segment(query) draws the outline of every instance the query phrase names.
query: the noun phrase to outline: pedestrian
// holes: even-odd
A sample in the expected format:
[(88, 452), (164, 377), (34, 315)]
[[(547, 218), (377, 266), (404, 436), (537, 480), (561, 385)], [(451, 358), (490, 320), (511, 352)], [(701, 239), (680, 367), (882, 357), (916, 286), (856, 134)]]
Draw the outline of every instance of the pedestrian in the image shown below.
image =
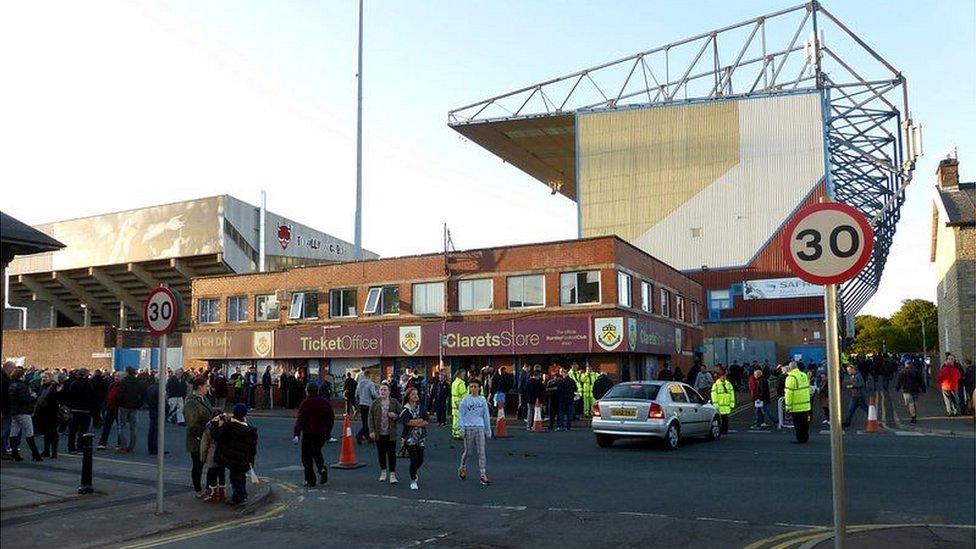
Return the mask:
[(253, 466), (256, 455), (258, 434), (256, 429), (246, 423), (247, 408), (245, 404), (239, 403), (234, 406), (232, 417), (225, 421), (218, 419), (218, 426), (214, 429), (213, 437), (217, 444), (216, 458), (229, 472), (229, 477), (233, 492), (230, 502), (235, 505), (242, 505), (247, 501), (246, 477)]
[(214, 376), (213, 389), (213, 394), (215, 401), (215, 408), (221, 411), (225, 410), (228, 393), (228, 382), (222, 370), (218, 370)]
[(579, 378), (582, 373), (578, 372), (574, 375), (568, 375), (565, 369), (560, 369), (560, 379), (558, 387), (558, 412), (559, 420), (557, 424), (557, 430), (571, 430), (572, 422), (574, 418), (574, 407), (579, 395), (579, 390), (576, 382), (574, 378)]
[(481, 484), (487, 486), (491, 483), (486, 470), (486, 459), (485, 442), (487, 438), (491, 438), (490, 417), (487, 401), (480, 394), (480, 385), (476, 379), (472, 379), (468, 384), (468, 395), (459, 403), (460, 422), (463, 435), (464, 446), (458, 471), (459, 478), (465, 479), (467, 475), (466, 468), (466, 462), (468, 457), (472, 452), (477, 454), (480, 478)]
[(969, 411), (973, 414), (976, 408), (976, 365), (975, 367), (971, 358), (965, 359), (963, 382), (966, 393), (969, 397)]
[(754, 403), (755, 411), (755, 421), (753, 427), (757, 429), (766, 427), (765, 418), (768, 418), (773, 425), (777, 424), (777, 419), (771, 414), (769, 405), (771, 399), (769, 383), (763, 376), (762, 370), (758, 368), (752, 372), (750, 387), (752, 387), (751, 397)]
[(451, 395), (451, 387), (448, 381), (447, 373), (441, 370), (436, 376), (430, 390), (431, 393), (432, 407), (436, 414), (437, 422), (439, 426), (446, 426), (447, 410), (448, 402)]
[(74, 379), (66, 385), (64, 399), (71, 412), (71, 417), (69, 425), (67, 446), (69, 453), (76, 453), (80, 448), (82, 436), (89, 431), (94, 413), (97, 408), (97, 403), (95, 399), (95, 392), (86, 368), (81, 368)]
[(540, 370), (534, 370), (531, 375), (526, 385), (526, 398), (528, 405), (528, 415), (526, 421), (526, 429), (531, 432), (535, 417), (536, 405), (541, 403), (545, 395), (545, 387), (542, 381), (542, 374)]
[(406, 402), (400, 415), (399, 421), (404, 427), (404, 438), (410, 462), (409, 470), (411, 490), (418, 490), (419, 470), (424, 460), (424, 450), (427, 433), (426, 428), (429, 419), (428, 414), (421, 409), (419, 392), (416, 388), (412, 387), (406, 391)]
[(208, 422), (203, 431), (200, 438), (200, 457), (206, 468), (206, 487), (207, 495), (204, 501), (211, 503), (219, 503), (224, 501), (225, 495), (225, 469), (216, 458), (217, 445), (213, 438), (213, 431), (218, 425), (221, 418), (226, 419), (222, 411), (214, 407), (212, 417)]
[(463, 369), (459, 369), (456, 374), (451, 386), (452, 425), (452, 437), (457, 440), (461, 440), (461, 434), (459, 414), (458, 408), (461, 402), (467, 393), (467, 371)]
[(668, 363), (665, 363), (662, 369), (658, 372), (657, 379), (663, 381), (672, 381), (676, 378), (673, 372), (672, 372)]
[(370, 376), (364, 372), (362, 379), (358, 383), (356, 393), (358, 403), (362, 422), (362, 426), (356, 437), (357, 442), (361, 444), (365, 440), (373, 440), (370, 436), (369, 415), (369, 411), (372, 404), (379, 395), (378, 391)]
[(521, 420), (527, 420), (528, 416), (528, 411), (531, 407), (531, 403), (529, 403), (526, 397), (526, 385), (531, 376), (531, 371), (528, 364), (522, 364), (521, 368), (516, 373), (516, 390), (519, 398), (516, 419)]
[[(696, 387), (697, 378), (703, 367), (702, 363), (696, 359), (693, 364), (684, 380), (686, 384)], [(674, 380), (681, 381), (682, 379), (678, 374), (679, 368), (676, 368)], [(709, 393), (701, 393), (705, 395)]]
[(396, 473), (396, 424), (399, 419), (402, 408), (400, 402), (390, 396), (390, 383), (384, 382), (380, 386), (378, 399), (374, 400), (367, 413), (369, 425), (369, 436), (371, 440), (375, 441), (380, 469), (379, 481), (384, 482), (388, 480), (391, 485), (399, 484)]
[(583, 415), (589, 417), (592, 415), (592, 409), (595, 402), (593, 389), (599, 374), (593, 370), (588, 363), (580, 377), (582, 385), (579, 389), (582, 396), (583, 404)]
[(560, 426), (559, 414), (560, 398), (560, 391), (561, 375), (558, 370), (546, 381), (545, 388), (545, 393), (546, 397), (545, 401), (548, 418), (548, 431), (556, 431)]
[(906, 361), (899, 371), (896, 379), (895, 390), (902, 392), (903, 401), (907, 408), (911, 417), (910, 423), (917, 423), (917, 395), (923, 391), (923, 386), (922, 381), (918, 376), (912, 364)]
[(673, 376), (673, 380), (680, 381), (685, 379), (685, 375), (680, 366), (676, 366), (674, 370)]
[(950, 353), (946, 353), (946, 361), (942, 366), (937, 377), (937, 381), (942, 392), (947, 415), (954, 416), (960, 415), (962, 409), (957, 399), (957, 395), (960, 383), (961, 377), (959, 370), (956, 366), (954, 356)]
[(37, 462), (43, 461), (34, 439), (34, 431), (32, 415), (34, 408), (35, 398), (24, 379), (25, 369), (17, 368), (12, 373), (7, 395), (10, 402), (11, 425), (10, 438), (11, 458), (15, 461), (24, 461), (19, 452), (19, 443), (21, 436), (25, 439), (28, 447), (31, 451), (32, 461)]
[(171, 371), (166, 383), (167, 405), (167, 421), (182, 426), (186, 425), (184, 414), (184, 401), (187, 397), (186, 384), (182, 378), (183, 371), (179, 369), (175, 372)]
[[(113, 424), (117, 423), (118, 417), (118, 395), (119, 383), (122, 378), (123, 372), (114, 372), (113, 379), (107, 391), (103, 415), (102, 427), (97, 449), (102, 450), (107, 449), (108, 440), (110, 436)], [(117, 439), (116, 450), (121, 449), (120, 437), (120, 433), (117, 433)]]
[(185, 420), (186, 430), (186, 450), (190, 454), (192, 463), (191, 476), (192, 483), (198, 499), (202, 499), (208, 495), (204, 490), (201, 482), (206, 458), (201, 452), (200, 445), (201, 439), (206, 428), (213, 415), (214, 410), (207, 397), (210, 387), (207, 377), (199, 376), (192, 381), (192, 393), (186, 397), (185, 406), (181, 406)]
[(56, 375), (50, 371), (45, 371), (41, 377), (41, 384), (34, 410), (33, 421), (35, 432), (43, 436), (44, 444), (44, 449), (41, 453), (42, 457), (57, 459), (59, 440), (57, 429), (59, 421), (60, 402), (62, 387)]
[(594, 401), (598, 401), (613, 387), (613, 383), (607, 373), (601, 371), (595, 381), (593, 387), (593, 393)]
[[(317, 387), (318, 395), (326, 401), (331, 411), (332, 409), (331, 399), (333, 392), (332, 375), (326, 372), (322, 377), (321, 384)], [(326, 435), (326, 442), (333, 443), (339, 442), (332, 435), (332, 425)], [(333, 410), (333, 420), (332, 424), (334, 427), (334, 419), (335, 415)]]
[(343, 394), (345, 402), (345, 414), (351, 418), (355, 416), (357, 412), (356, 403), (356, 393), (357, 383), (351, 371), (347, 371), (346, 374), (343, 385)]
[(119, 445), (115, 453), (130, 453), (135, 449), (136, 441), (137, 413), (144, 401), (142, 385), (136, 377), (135, 368), (127, 367), (125, 377), (120, 381), (117, 389)]
[[(712, 386), (714, 382), (713, 376), (704, 366), (700, 367), (695, 379), (693, 386), (700, 395), (710, 395)], [(716, 370), (724, 370), (724, 367), (720, 364), (716, 365)]]
[(318, 387), (313, 383), (309, 383), (306, 389), (307, 396), (299, 406), (293, 432), (294, 436), (293, 443), (297, 444), (301, 441), (301, 461), (304, 473), (306, 487), (315, 487), (318, 480), (324, 486), (328, 481), (328, 470), (323, 457), (322, 448), (329, 437), (335, 421), (335, 415), (329, 400), (323, 397)]
[(826, 369), (822, 368), (818, 369), (817, 380), (817, 388), (818, 402), (822, 410), (824, 417), (821, 424), (829, 425), (830, 421), (829, 383)]
[(256, 388), (258, 383), (258, 378), (256, 368), (255, 366), (251, 366), (248, 371), (245, 377), (245, 402), (249, 409), (255, 407)]
[(783, 369), (785, 373), (784, 388), (784, 399), (785, 411), (791, 414), (797, 443), (805, 443), (809, 440), (810, 406), (811, 397), (808, 377), (796, 362), (792, 361)]
[(864, 393), (864, 379), (861, 373), (854, 366), (848, 365), (848, 377), (845, 386), (849, 391), (851, 399), (848, 412), (846, 419), (843, 423), (843, 427), (849, 427), (854, 415), (858, 408), (863, 408), (867, 415), (868, 408)]
[(263, 405), (266, 409), (271, 407), (272, 376), (271, 371), (271, 367), (269, 364), (262, 375), (261, 384), (263, 395)]
[(494, 375), (492, 379), (491, 385), (493, 393), (493, 403), (496, 409), (504, 412), (506, 406), (507, 394), (512, 390), (514, 383), (514, 379), (512, 375), (507, 373), (506, 368), (502, 365)]
[(717, 409), (719, 414), (720, 424), (720, 433), (725, 435), (728, 431), (729, 417), (735, 405), (735, 400), (734, 385), (726, 378), (726, 370), (722, 367), (716, 368), (716, 376), (710, 392), (711, 400)]
[[(147, 450), (150, 455), (156, 455), (160, 450), (158, 447), (158, 421), (159, 387), (157, 379), (153, 374), (145, 391), (144, 399), (147, 404), (148, 411)], [(165, 393), (162, 400), (165, 402)], [(163, 449), (164, 454), (168, 452)]]
[(743, 368), (736, 359), (729, 368), (726, 375), (726, 381), (730, 382), (734, 390), (738, 390), (741, 386), (741, 379), (743, 371)]

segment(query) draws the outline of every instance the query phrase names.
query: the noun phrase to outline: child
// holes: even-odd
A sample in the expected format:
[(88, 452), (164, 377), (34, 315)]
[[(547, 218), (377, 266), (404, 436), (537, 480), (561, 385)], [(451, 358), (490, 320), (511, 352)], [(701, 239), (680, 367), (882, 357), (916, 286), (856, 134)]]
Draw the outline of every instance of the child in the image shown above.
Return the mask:
[(233, 416), (228, 420), (218, 419), (218, 424), (212, 434), (213, 438), (217, 443), (216, 459), (229, 470), (230, 483), (233, 489), (231, 504), (236, 505), (241, 505), (245, 503), (247, 498), (246, 484), (248, 472), (253, 465), (257, 446), (257, 430), (246, 423), (247, 406), (238, 402), (233, 409)]
[(466, 462), (469, 452), (477, 451), (481, 484), (487, 486), (491, 484), (486, 472), (485, 439), (491, 438), (490, 419), (488, 404), (485, 398), (480, 395), (480, 383), (475, 379), (471, 379), (468, 383), (468, 395), (461, 400), (459, 406), (459, 426), (463, 434), (464, 448), (458, 473), (462, 480), (466, 478)]
[(200, 456), (207, 470), (206, 475), (207, 497), (203, 500), (210, 503), (219, 503), (225, 500), (225, 474), (224, 467), (216, 461), (216, 455), (217, 445), (213, 439), (212, 430), (218, 426), (224, 415), (220, 410), (214, 410), (212, 418), (204, 430), (200, 440)]

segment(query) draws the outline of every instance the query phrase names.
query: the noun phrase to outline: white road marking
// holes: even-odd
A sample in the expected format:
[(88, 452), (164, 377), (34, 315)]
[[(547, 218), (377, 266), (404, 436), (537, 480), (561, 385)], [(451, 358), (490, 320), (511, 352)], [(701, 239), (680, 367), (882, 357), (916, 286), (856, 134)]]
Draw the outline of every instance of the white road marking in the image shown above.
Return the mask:
[(285, 466), (272, 469), (275, 471), (301, 471), (304, 469), (303, 466), (299, 465), (288, 465), (290, 466)]
[(747, 521), (740, 520), (719, 518), (705, 517), (695, 517), (695, 520), (703, 521), (718, 522), (728, 523), (743, 524), (748, 524)]
[(622, 511), (617, 513), (621, 515), (634, 516), (646, 517), (659, 518), (674, 518), (667, 515), (654, 513), (636, 512), (626, 511)]
[(795, 523), (778, 522), (773, 525), (794, 528), (824, 528), (824, 526), (810, 525), (809, 524)]
[(506, 510), (523, 511), (528, 508), (525, 506), (516, 506), (496, 505), (492, 505), (486, 504), (481, 506), (484, 508)]
[(442, 500), (420, 499), (419, 498), (418, 502), (425, 503), (445, 505), (460, 505), (460, 503), (456, 502)]
[(588, 512), (588, 509), (576, 508), (569, 508), (553, 507), (549, 507), (546, 511), (569, 512)]
[(894, 430), (894, 434), (897, 436), (903, 436), (922, 437), (926, 436), (924, 433), (911, 431)]

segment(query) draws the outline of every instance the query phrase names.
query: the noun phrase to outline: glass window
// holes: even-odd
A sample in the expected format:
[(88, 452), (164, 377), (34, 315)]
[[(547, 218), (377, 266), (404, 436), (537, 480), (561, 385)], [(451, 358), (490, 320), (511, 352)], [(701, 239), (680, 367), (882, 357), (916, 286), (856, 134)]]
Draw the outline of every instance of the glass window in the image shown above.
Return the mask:
[(255, 316), (257, 321), (265, 321), (278, 320), (279, 316), (279, 304), (276, 294), (262, 294), (255, 297)]
[(732, 299), (730, 290), (725, 289), (723, 290), (711, 290), (709, 293), (709, 308), (713, 310), (721, 310), (732, 309)]
[(641, 281), (641, 306), (643, 311), (649, 312), (653, 312), (653, 302), (652, 304), (653, 287), (651, 283), (647, 281)]
[(660, 305), (661, 315), (667, 317), (671, 317), (670, 301), (671, 293), (667, 290), (662, 288), (660, 292)]
[(598, 270), (562, 273), (560, 274), (560, 303), (564, 305), (594, 303), (600, 303), (600, 274)]
[(355, 317), (357, 304), (357, 291), (353, 288), (337, 289), (330, 291), (330, 315), (332, 318)]
[(653, 384), (629, 383), (624, 382), (614, 386), (610, 390), (601, 400), (624, 399), (652, 400), (656, 399), (661, 385)]
[(462, 280), (458, 282), (459, 302), (459, 311), (490, 310), (493, 308), (493, 283), (492, 279), (479, 279), (477, 280)]
[(227, 322), (243, 322), (247, 321), (247, 300), (246, 296), (232, 296), (227, 298)]
[(544, 275), (527, 275), (525, 276), (513, 276), (508, 278), (508, 308), (520, 308), (545, 307), (545, 286)]
[(303, 319), (317, 318), (318, 314), (318, 293), (314, 291), (306, 291), (302, 292), (295, 292), (292, 294), (291, 303), (289, 310), (289, 318), (294, 320)]
[(444, 312), (444, 282), (436, 282), (434, 283), (419, 283), (413, 285), (413, 313), (418, 315), (431, 314), (440, 314)]
[(364, 309), (364, 314), (375, 314), (378, 308), (381, 294), (381, 288), (375, 287), (369, 289)]
[(632, 277), (626, 273), (618, 272), (618, 303), (623, 306), (630, 307), (632, 306)]
[(682, 385), (683, 388), (688, 398), (689, 402), (696, 404), (704, 404), (705, 400), (696, 390), (691, 387), (687, 385)]
[(696, 325), (700, 324), (701, 320), (700, 313), (700, 307), (699, 303), (693, 301), (691, 304), (691, 320), (692, 324)]
[(398, 314), (399, 310), (399, 286), (385, 286), (383, 287), (374, 287), (369, 289), (364, 310), (364, 314)]
[(198, 300), (198, 321), (201, 323), (215, 323), (219, 322), (219, 300), (215, 298), (204, 298)]
[(675, 300), (676, 318), (681, 321), (684, 321), (686, 318), (685, 303), (685, 298), (680, 295), (675, 296)]
[(673, 384), (668, 386), (668, 392), (671, 398), (672, 402), (679, 403), (687, 403), (688, 400), (681, 386), (677, 384)]

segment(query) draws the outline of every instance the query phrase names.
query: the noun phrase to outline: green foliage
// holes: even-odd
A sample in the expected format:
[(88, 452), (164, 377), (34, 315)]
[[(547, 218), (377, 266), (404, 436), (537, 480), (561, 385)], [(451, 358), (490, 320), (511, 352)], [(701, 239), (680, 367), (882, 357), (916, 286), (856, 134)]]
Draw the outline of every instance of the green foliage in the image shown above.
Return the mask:
[[(923, 346), (931, 354), (938, 354), (937, 313), (936, 305), (931, 302), (920, 299), (903, 300), (902, 307), (889, 318), (883, 318), (870, 315), (855, 316), (855, 339), (851, 350), (856, 353), (872, 353), (884, 351), (897, 353), (906, 352), (922, 352)], [(923, 342), (923, 325), (925, 334)]]

